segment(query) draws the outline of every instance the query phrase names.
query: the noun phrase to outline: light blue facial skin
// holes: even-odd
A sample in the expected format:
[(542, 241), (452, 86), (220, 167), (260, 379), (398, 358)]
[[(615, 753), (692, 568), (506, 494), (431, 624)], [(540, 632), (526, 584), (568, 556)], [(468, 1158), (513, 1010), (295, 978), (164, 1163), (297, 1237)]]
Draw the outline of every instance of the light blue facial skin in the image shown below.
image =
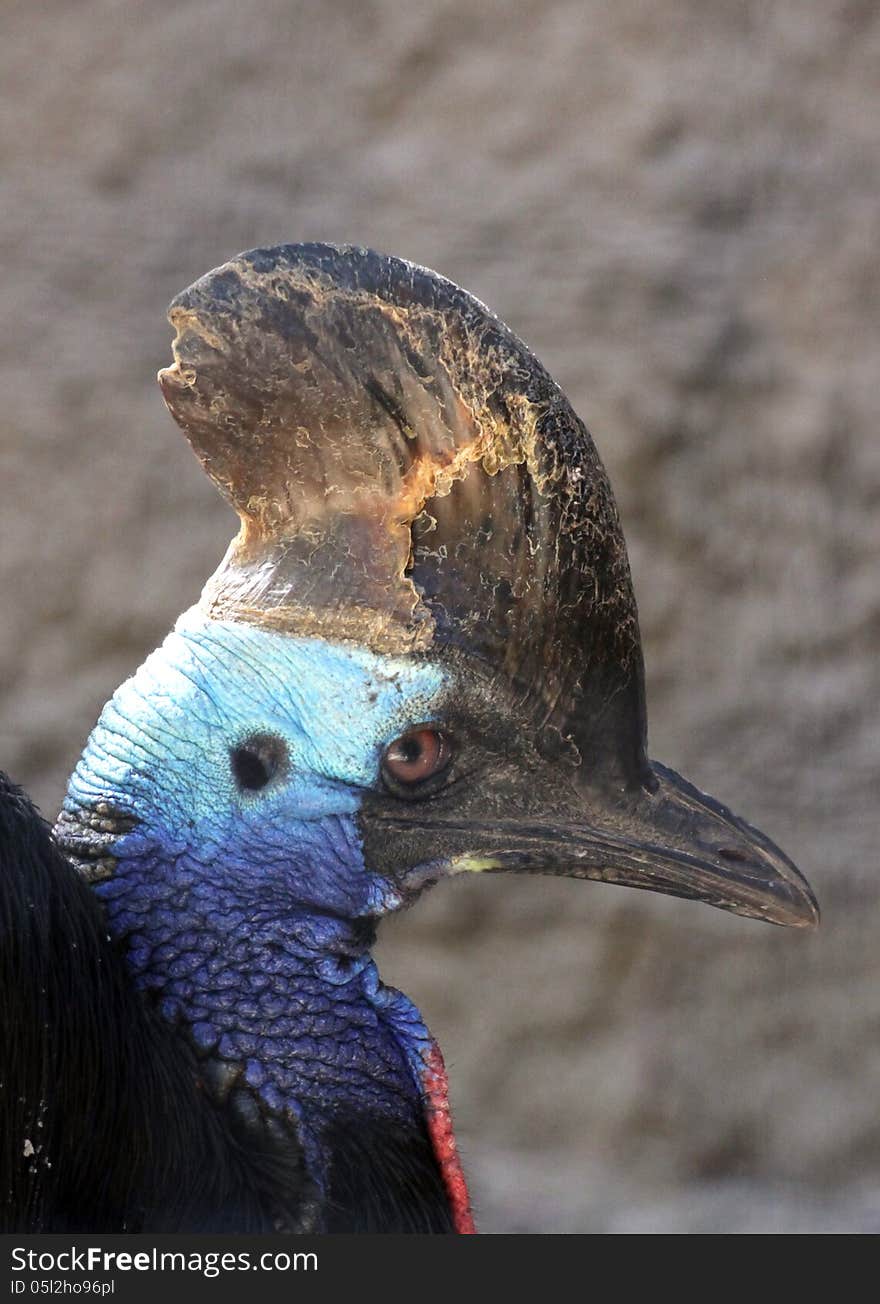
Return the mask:
[[(365, 790), (378, 786), (381, 750), (409, 727), (433, 719), (446, 682), (442, 669), (429, 663), (376, 655), (362, 648), (272, 633), (244, 624), (209, 620), (194, 608), (183, 615), (165, 641), (108, 702), (71, 779), (68, 797), (79, 806), (106, 799), (139, 817), (139, 831), (117, 844), (113, 854), (120, 859), (157, 840), (171, 857), (195, 852), (204, 863), (238, 857), (258, 844), (258, 865), (271, 850), (275, 871), (301, 842), (310, 842), (309, 825), (320, 822), (330, 858), (317, 877), (291, 865), (287, 885), (297, 904), (359, 916), (393, 910), (401, 903), (385, 880), (366, 871), (361, 855), (350, 864), (347, 833)], [(238, 790), (230, 762), (231, 749), (258, 732), (283, 737), (291, 756), (288, 773), (256, 793)], [(249, 885), (259, 891), (262, 875), (256, 870)], [(337, 852), (346, 863), (333, 864)], [(274, 873), (270, 885), (281, 886)]]
[[(378, 785), (382, 749), (411, 726), (435, 719), (447, 684), (442, 668), (425, 661), (375, 655), (359, 647), (271, 633), (245, 624), (213, 621), (194, 608), (106, 706), (69, 784), (67, 805), (82, 808), (106, 801), (137, 818), (135, 830), (118, 838), (111, 852), (118, 863), (112, 878), (95, 889), (104, 900), (111, 932), (127, 940), (129, 961), (137, 985), (157, 991), (168, 1019), (184, 1019), (197, 1043), (222, 1058), (247, 1064), (247, 1079), (272, 1108), (292, 1110), (305, 1124), (307, 1147), (317, 1147), (322, 1121), (335, 1107), (362, 1108), (392, 1116), (414, 1109), (429, 1036), (415, 1007), (401, 994), (382, 986), (354, 921), (397, 909), (402, 902), (393, 884), (365, 866), (357, 818), (363, 792)], [(283, 737), (291, 758), (287, 771), (256, 792), (238, 789), (230, 761), (231, 750), (257, 732)]]

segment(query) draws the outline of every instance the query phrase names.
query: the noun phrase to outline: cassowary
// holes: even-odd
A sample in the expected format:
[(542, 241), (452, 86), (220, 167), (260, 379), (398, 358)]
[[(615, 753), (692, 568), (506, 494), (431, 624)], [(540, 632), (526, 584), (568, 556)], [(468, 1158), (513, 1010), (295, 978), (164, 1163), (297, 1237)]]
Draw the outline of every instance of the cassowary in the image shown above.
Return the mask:
[(808, 884), (774, 843), (670, 770), (647, 759), (642, 655), (626, 551), (610, 488), (588, 432), (530, 351), (481, 303), (429, 270), (358, 248), (302, 245), (248, 252), (201, 279), (172, 303), (174, 364), (159, 375), (166, 402), (212, 481), (240, 515), (241, 529), (197, 603), (105, 708), (72, 777), (53, 840), (15, 787), (1, 789), (2, 1208), (6, 1230), (473, 1231), (450, 1115), (443, 1059), (418, 1010), (402, 993), (382, 985), (370, 953), (378, 922), (439, 880), (462, 873), (531, 872), (595, 879), (687, 897), (781, 925), (812, 926), (818, 915)]

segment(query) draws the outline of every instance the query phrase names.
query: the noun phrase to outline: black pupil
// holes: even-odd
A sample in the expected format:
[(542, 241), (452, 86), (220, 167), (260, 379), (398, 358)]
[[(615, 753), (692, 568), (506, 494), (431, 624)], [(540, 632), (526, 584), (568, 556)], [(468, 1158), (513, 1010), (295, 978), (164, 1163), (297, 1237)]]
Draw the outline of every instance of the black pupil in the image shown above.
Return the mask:
[(405, 737), (399, 744), (400, 758), (404, 763), (409, 764), (415, 763), (421, 757), (423, 750), (423, 746), (418, 736)]
[(286, 748), (281, 739), (259, 736), (248, 740), (232, 750), (231, 759), (232, 770), (237, 784), (243, 790), (258, 790), (268, 785), (281, 768), (286, 757)]

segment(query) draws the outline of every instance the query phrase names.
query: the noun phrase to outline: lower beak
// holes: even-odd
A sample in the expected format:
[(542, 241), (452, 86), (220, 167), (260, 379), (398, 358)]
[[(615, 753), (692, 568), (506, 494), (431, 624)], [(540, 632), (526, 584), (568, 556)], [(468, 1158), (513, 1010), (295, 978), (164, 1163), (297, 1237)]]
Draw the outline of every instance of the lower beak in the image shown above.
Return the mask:
[(447, 872), (510, 870), (547, 873), (619, 884), (697, 900), (735, 913), (789, 927), (815, 928), (819, 921), (819, 908), (809, 885), (786, 855), (764, 835), (666, 767), (653, 763), (651, 785), (616, 801), (585, 799), (584, 819), (554, 815), (551, 820), (527, 817), (497, 822), (476, 833), (474, 851), (453, 856), (447, 863)]

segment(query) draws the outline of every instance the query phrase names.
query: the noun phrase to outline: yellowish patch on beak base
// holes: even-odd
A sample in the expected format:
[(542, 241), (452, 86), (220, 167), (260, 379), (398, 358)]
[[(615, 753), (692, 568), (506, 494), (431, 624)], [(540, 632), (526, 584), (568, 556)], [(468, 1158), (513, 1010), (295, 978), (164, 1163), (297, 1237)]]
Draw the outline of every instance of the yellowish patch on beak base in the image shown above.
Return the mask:
[(470, 856), (466, 855), (452, 859), (449, 864), (449, 872), (453, 874), (464, 873), (478, 873), (502, 868), (501, 861), (491, 858)]

